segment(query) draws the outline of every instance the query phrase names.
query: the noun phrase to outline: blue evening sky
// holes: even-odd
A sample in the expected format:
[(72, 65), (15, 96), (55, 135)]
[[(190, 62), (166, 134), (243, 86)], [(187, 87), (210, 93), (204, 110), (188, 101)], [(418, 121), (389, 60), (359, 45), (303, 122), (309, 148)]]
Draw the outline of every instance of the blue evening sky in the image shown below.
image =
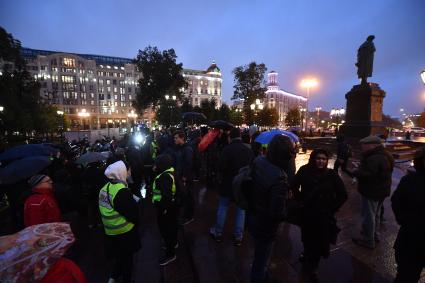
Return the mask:
[(419, 73), (425, 66), (425, 0), (358, 0), (354, 1), (328, 0), (271, 0), (267, 1), (253, 0), (226, 0), (204, 1), (182, 0), (177, 1), (107, 0), (98, 1), (80, 0), (67, 1), (53, 0), (32, 1), (14, 0), (0, 0), (0, 25), (22, 42), (23, 46), (31, 48), (134, 58), (138, 50), (150, 45), (163, 49), (174, 48), (185, 68), (206, 69), (214, 59), (223, 72), (223, 100), (229, 102), (233, 92), (233, 81), (232, 68), (252, 62), (265, 63), (269, 71), (278, 71), (281, 88), (297, 94), (305, 94), (298, 84), (303, 77), (314, 76), (320, 81), (319, 87), (311, 91), (310, 110), (317, 106), (327, 109), (345, 106), (345, 94), (357, 81), (355, 63), (357, 49), (369, 34), (374, 34), (376, 47), (374, 73), (370, 81), (376, 82), (388, 93), (384, 103), (384, 113), (398, 115), (399, 109), (404, 108), (409, 113), (422, 111), (425, 106), (425, 85), (420, 81)]

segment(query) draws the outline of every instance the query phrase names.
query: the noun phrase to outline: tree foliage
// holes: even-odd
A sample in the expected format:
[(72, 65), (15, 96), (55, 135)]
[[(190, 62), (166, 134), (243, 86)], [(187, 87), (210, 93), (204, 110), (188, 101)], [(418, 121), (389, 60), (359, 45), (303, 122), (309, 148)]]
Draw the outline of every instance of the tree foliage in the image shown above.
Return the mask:
[(6, 62), (0, 77), (0, 105), (4, 107), (3, 111), (0, 115), (0, 120), (1, 133), (6, 132), (9, 136), (17, 132), (25, 136), (29, 133), (35, 132), (38, 134), (45, 134), (57, 131), (63, 122), (61, 117), (56, 113), (57, 109), (55, 107), (45, 104), (40, 97), (40, 86), (25, 69), (25, 64), (23, 59), (20, 55), (20, 42), (14, 39), (12, 35), (7, 33), (4, 29), (0, 28), (0, 61)]
[(229, 115), (229, 122), (233, 124), (234, 125), (240, 126), (241, 125), (244, 123), (244, 117), (242, 111), (240, 111), (237, 109), (231, 109)]
[(276, 109), (274, 108), (270, 108), (266, 107), (259, 112), (257, 118), (257, 123), (259, 126), (268, 127), (272, 127), (278, 125), (279, 119), (279, 115)]
[(286, 125), (291, 126), (299, 126), (301, 123), (301, 115), (299, 109), (295, 108), (288, 110), (288, 112), (285, 121)]
[(231, 99), (243, 99), (244, 103), (243, 108), (244, 115), (247, 123), (252, 124), (254, 120), (254, 115), (249, 106), (254, 103), (256, 99), (264, 99), (266, 89), (265, 84), (265, 73), (267, 69), (264, 63), (258, 64), (256, 62), (252, 62), (247, 65), (237, 67), (233, 70), (234, 78), (234, 94)]
[(174, 126), (178, 124), (182, 121), (182, 107), (179, 107), (175, 100), (168, 100), (163, 103), (159, 108), (156, 113), (156, 119), (161, 125)]
[(182, 63), (177, 64), (176, 61), (177, 57), (175, 53), (174, 49), (165, 50), (161, 52), (157, 47), (148, 46), (143, 50), (139, 50), (135, 63), (139, 72), (141, 72), (142, 76), (138, 82), (138, 90), (134, 106), (139, 112), (141, 112), (151, 106), (155, 108), (158, 105), (165, 102), (165, 95), (168, 95), (169, 97), (176, 96), (177, 100), (181, 101), (183, 93), (182, 89), (187, 87), (187, 83), (183, 76), (183, 72)]

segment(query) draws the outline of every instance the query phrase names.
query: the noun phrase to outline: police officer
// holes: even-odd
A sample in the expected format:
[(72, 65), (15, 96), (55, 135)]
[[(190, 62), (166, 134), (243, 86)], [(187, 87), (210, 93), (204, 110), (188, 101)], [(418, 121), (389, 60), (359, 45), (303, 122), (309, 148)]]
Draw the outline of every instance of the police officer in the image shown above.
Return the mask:
[(99, 208), (106, 236), (106, 254), (115, 261), (111, 276), (111, 279), (117, 281), (122, 279), (122, 282), (131, 282), (133, 261), (133, 254), (140, 248), (140, 244), (137, 232), (136, 225), (138, 221), (138, 206), (130, 190), (128, 189), (127, 180), (129, 173), (126, 166), (123, 161), (118, 161), (106, 167), (105, 175), (110, 181), (100, 190), (99, 197)]
[(158, 174), (153, 181), (152, 194), (153, 192), (152, 201), (157, 209), (157, 221), (160, 233), (164, 241), (165, 257), (160, 260), (160, 265), (164, 266), (176, 260), (176, 255), (175, 250), (178, 246), (177, 240), (178, 224), (178, 189), (181, 187), (178, 184), (178, 179), (172, 166), (173, 160), (171, 156), (167, 154), (162, 154), (156, 158), (154, 166), (154, 171)]

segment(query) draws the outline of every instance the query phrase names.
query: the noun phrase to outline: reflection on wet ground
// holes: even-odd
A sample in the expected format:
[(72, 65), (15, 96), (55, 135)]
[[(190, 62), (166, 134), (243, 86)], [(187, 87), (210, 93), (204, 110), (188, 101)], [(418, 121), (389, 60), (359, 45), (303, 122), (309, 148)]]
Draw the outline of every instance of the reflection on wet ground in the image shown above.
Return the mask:
[[(232, 234), (234, 208), (229, 208), (223, 243), (217, 243), (208, 236), (208, 228), (214, 224), (218, 197), (215, 188), (207, 188), (202, 181), (196, 185), (197, 208), (194, 222), (181, 228), (179, 239), (178, 260), (164, 268), (159, 267), (158, 262), (160, 255), (160, 238), (156, 223), (155, 211), (148, 202), (141, 204), (142, 224), (140, 228), (142, 248), (136, 255), (134, 269), (136, 282), (203, 282), (207, 283), (236, 282), (249, 282), (250, 267), (253, 256), (253, 243), (247, 232), (241, 247), (233, 247)], [(321, 261), (319, 269), (319, 282), (354, 282), (369, 283), (392, 282), (395, 275), (395, 262), (392, 248), (398, 228), (391, 210), (389, 198), (384, 202), (386, 222), (380, 227), (381, 241), (376, 249), (372, 251), (366, 250), (353, 244), (350, 238), (360, 230), (360, 197), (348, 176), (341, 174), (348, 189), (349, 199), (338, 213), (338, 224), (342, 230), (337, 243), (332, 249), (330, 258)], [(279, 231), (279, 237), (275, 244), (270, 266), (271, 276), (282, 282), (306, 282), (300, 273), (301, 265), (297, 260), (302, 248), (299, 229), (289, 224), (282, 224)], [(84, 223), (80, 223), (78, 239), (71, 256), (82, 267), (90, 282), (107, 282), (110, 265), (104, 257), (101, 227), (88, 231)], [(305, 154), (299, 154), (297, 158), (297, 168), (306, 163), (309, 157), (309, 152)], [(393, 190), (404, 173), (396, 168), (393, 175)], [(333, 159), (328, 165), (333, 168)], [(424, 275), (420, 282), (425, 282)]]

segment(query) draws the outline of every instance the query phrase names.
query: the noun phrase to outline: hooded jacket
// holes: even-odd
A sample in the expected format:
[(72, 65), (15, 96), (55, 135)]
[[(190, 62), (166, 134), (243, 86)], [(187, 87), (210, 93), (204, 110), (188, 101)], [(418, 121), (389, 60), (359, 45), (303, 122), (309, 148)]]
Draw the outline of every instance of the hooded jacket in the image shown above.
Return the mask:
[(48, 188), (41, 186), (37, 186), (31, 189), (32, 194), (26, 200), (24, 206), (24, 225), (27, 227), (33, 225), (45, 223), (56, 222), (61, 222), (61, 213), (57, 202), (54, 196), (52, 188)]

